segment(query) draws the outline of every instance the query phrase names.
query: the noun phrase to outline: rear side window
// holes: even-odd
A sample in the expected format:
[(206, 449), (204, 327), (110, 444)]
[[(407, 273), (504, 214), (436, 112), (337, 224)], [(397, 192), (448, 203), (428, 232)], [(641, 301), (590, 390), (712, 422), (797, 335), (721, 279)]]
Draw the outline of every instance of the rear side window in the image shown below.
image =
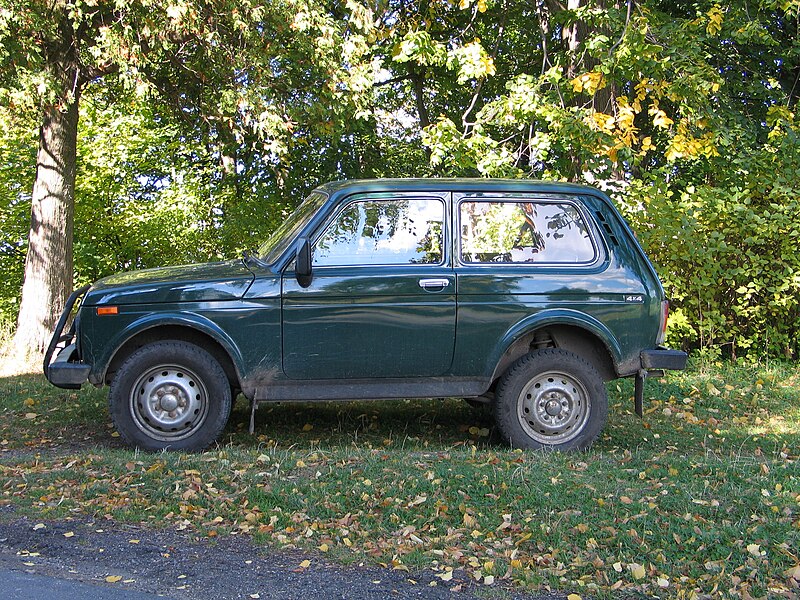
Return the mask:
[(460, 230), (460, 257), (462, 263), (553, 264), (582, 265), (593, 263), (597, 258), (597, 251), (584, 218), (576, 206), (566, 202), (528, 201), (522, 200), (484, 201), (462, 201), (459, 206)]
[(441, 264), (443, 260), (443, 237), (444, 203), (437, 199), (401, 199), (397, 200), (367, 200), (353, 202), (345, 207), (330, 224), (317, 242), (313, 254), (313, 264), (323, 266)]

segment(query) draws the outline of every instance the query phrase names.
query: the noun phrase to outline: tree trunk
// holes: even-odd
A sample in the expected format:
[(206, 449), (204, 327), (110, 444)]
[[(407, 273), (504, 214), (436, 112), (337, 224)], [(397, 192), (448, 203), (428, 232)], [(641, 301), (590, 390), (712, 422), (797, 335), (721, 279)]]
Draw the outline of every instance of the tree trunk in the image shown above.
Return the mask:
[(55, 323), (72, 288), (73, 278), (73, 230), (78, 118), (78, 89), (73, 98), (68, 95), (58, 104), (45, 108), (40, 132), (36, 176), (32, 194), (31, 224), (19, 315), (13, 346), (22, 355), (31, 355), (43, 352), (53, 331)]

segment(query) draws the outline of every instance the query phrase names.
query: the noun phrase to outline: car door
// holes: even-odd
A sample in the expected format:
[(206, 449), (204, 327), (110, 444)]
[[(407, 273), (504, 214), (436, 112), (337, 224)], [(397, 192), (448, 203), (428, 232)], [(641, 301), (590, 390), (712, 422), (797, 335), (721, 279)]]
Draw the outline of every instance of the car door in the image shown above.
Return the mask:
[(341, 379), (429, 377), (446, 373), (452, 364), (456, 323), (455, 279), (449, 250), (449, 193), (373, 193), (353, 196), (344, 201), (312, 238), (312, 279), (306, 287), (300, 285), (295, 277), (293, 264), (284, 272), (282, 283), (283, 368), (287, 377), (294, 379)]
[(620, 311), (619, 301), (627, 288), (616, 272), (611, 273), (605, 248), (600, 242), (588, 214), (577, 198), (559, 195), (515, 194), (455, 194), (453, 201), (458, 231), (456, 267), (458, 282), (458, 340), (454, 374), (469, 374), (493, 368), (497, 359), (498, 345), (518, 324), (544, 309), (559, 309), (571, 315), (590, 313), (604, 320), (611, 319)]

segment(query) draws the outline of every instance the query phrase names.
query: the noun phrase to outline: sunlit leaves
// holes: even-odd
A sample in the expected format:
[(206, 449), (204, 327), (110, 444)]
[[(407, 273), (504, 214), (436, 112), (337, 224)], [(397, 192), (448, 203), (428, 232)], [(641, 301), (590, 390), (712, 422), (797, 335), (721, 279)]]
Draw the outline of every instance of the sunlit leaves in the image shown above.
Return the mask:
[(474, 41), (448, 52), (447, 63), (450, 68), (456, 71), (458, 84), (462, 84), (471, 79), (480, 79), (489, 76), (494, 75), (496, 71), (493, 59), (487, 53), (479, 41)]
[(406, 62), (413, 61), (421, 65), (442, 65), (447, 59), (447, 51), (445, 45), (439, 42), (435, 42), (427, 31), (418, 31), (412, 30), (407, 32), (396, 48), (393, 60), (397, 62)]

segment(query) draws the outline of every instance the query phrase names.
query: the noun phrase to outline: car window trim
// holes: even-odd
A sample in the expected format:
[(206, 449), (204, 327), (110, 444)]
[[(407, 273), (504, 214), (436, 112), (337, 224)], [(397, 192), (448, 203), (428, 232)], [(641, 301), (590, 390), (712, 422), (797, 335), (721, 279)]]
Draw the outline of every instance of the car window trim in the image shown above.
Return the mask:
[[(597, 230), (594, 221), (582, 204), (572, 196), (564, 195), (532, 195), (523, 193), (503, 195), (486, 195), (482, 193), (466, 193), (454, 200), (453, 207), (455, 226), (453, 236), (455, 243), (455, 249), (454, 264), (463, 267), (508, 267), (516, 269), (520, 268), (585, 270), (595, 268), (608, 259), (608, 250)], [(460, 208), (463, 202), (474, 202), (521, 203), (528, 202), (544, 204), (567, 204), (574, 208), (586, 223), (590, 241), (594, 250), (594, 257), (591, 261), (578, 263), (558, 262), (505, 262), (501, 263), (489, 262), (469, 262), (462, 260), (461, 214)]]
[(379, 197), (384, 192), (373, 192), (371, 193), (357, 194), (346, 197), (335, 209), (330, 216), (321, 222), (309, 239), (313, 251), (317, 243), (331, 225), (348, 207), (357, 202), (373, 201), (384, 202), (390, 202), (394, 200), (434, 200), (442, 204), (442, 260), (437, 263), (394, 263), (319, 265), (313, 265), (314, 270), (339, 269), (388, 268), (433, 268), (449, 266), (448, 236), (449, 228), (448, 202), (445, 193), (425, 192), (387, 193), (387, 197)]

